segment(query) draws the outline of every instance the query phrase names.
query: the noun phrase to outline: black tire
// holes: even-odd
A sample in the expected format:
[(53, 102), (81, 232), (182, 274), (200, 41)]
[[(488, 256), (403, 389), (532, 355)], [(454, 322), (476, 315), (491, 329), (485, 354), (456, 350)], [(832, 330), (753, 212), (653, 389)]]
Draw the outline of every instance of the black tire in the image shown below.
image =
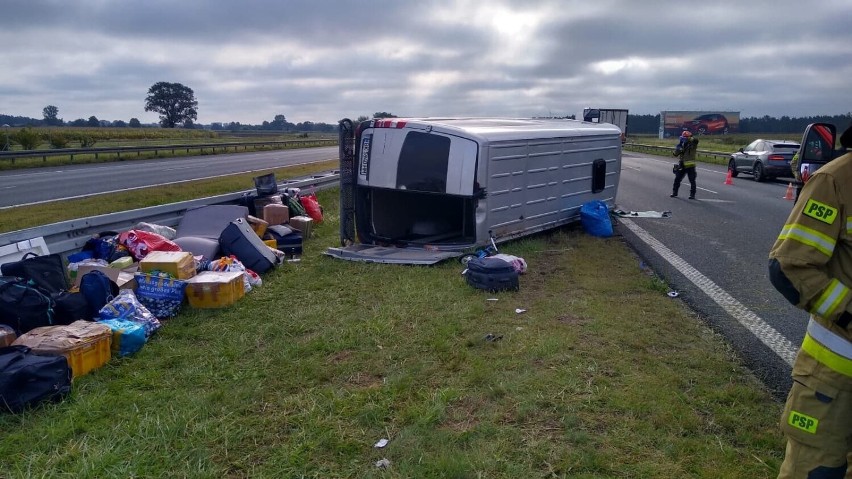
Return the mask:
[(728, 170), (731, 171), (731, 176), (734, 178), (738, 177), (739, 172), (737, 170), (735, 165), (735, 161), (732, 157), (729, 161), (728, 166)]
[(758, 161), (753, 165), (753, 171), (754, 181), (759, 182), (763, 182), (766, 178), (766, 177), (762, 163)]

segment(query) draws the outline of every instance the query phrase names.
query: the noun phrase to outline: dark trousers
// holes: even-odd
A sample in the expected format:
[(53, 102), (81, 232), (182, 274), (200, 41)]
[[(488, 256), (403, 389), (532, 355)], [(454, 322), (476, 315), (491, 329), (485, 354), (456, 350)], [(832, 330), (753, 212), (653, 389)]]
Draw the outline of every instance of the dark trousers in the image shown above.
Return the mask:
[(681, 168), (675, 175), (673, 187), (673, 195), (677, 196), (681, 183), (685, 175), (689, 179), (690, 185), (690, 196), (694, 197), (696, 193), (696, 176), (697, 176), (695, 167), (689, 167), (687, 168)]

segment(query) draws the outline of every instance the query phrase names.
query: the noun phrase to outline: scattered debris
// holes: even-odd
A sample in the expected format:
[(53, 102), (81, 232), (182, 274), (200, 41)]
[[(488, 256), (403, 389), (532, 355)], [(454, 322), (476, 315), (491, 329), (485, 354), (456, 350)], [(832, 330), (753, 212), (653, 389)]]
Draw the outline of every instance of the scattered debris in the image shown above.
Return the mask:
[(384, 468), (389, 468), (391, 464), (389, 460), (385, 458), (382, 458), (382, 459), (376, 462), (375, 465), (377, 468), (386, 469)]
[(667, 293), (669, 297), (674, 298), (675, 298), (679, 296), (679, 293), (676, 291), (671, 291)]
[(486, 301), (496, 302), (500, 299), (498, 298), (487, 298)]
[(492, 333), (488, 333), (484, 338), (487, 342), (495, 342), (500, 340), (504, 337), (501, 335), (496, 335)]
[(518, 326), (516, 327), (516, 331), (520, 331), (524, 329), (522, 328), (524, 327)]
[(527, 311), (528, 310), (524, 309), (517, 308), (515, 311), (516, 314), (521, 314)]
[(640, 212), (634, 211), (626, 211), (619, 209), (615, 209), (612, 213), (620, 217), (635, 217), (658, 218), (666, 218), (671, 217), (672, 211), (665, 211), (661, 212), (655, 211), (644, 211)]
[(375, 445), (374, 443), (374, 448), (384, 448), (389, 442), (389, 440), (385, 438), (381, 438)]

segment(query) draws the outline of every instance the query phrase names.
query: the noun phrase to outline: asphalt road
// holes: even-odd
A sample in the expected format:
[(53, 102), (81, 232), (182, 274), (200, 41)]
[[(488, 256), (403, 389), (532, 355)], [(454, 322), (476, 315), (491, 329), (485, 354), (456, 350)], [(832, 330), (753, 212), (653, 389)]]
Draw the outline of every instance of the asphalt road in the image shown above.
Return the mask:
[(669, 198), (674, 177), (671, 169), (674, 159), (624, 151), (622, 173), (616, 201), (618, 208), (627, 211), (671, 211), (669, 218), (634, 218), (624, 221), (620, 219), (616, 228), (638, 252), (640, 256), (703, 320), (724, 337), (742, 360), (779, 400), (784, 398), (790, 385), (791, 364), (805, 331), (807, 314), (791, 305), (772, 287), (767, 274), (768, 254), (794, 203), (784, 198), (790, 179), (779, 179), (757, 184), (750, 175), (741, 174), (730, 186), (725, 184), (726, 170), (724, 166), (698, 163), (698, 200), (688, 200), (689, 184), (685, 178), (677, 198)]
[(76, 165), (0, 172), (0, 208), (68, 198), (82, 197), (99, 193), (112, 192), (189, 180), (214, 177), (239, 173), (254, 172), (337, 158), (338, 147), (321, 147), (304, 149), (213, 155), (81, 165)]

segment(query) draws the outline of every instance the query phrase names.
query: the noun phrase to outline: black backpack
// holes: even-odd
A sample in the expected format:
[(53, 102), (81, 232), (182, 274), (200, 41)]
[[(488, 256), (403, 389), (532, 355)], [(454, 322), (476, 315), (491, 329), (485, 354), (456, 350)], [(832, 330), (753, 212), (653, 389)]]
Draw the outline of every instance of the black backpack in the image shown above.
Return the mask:
[(39, 289), (33, 282), (20, 277), (0, 276), (0, 324), (5, 324), (12, 327), (18, 335), (25, 333), (36, 327), (46, 326), (55, 324), (55, 303), (49, 294)]
[(0, 411), (21, 412), (28, 407), (32, 407), (44, 401), (59, 401), (71, 391), (72, 372), (65, 357), (61, 355), (40, 356), (32, 353), (29, 347), (18, 345), (0, 348)]

